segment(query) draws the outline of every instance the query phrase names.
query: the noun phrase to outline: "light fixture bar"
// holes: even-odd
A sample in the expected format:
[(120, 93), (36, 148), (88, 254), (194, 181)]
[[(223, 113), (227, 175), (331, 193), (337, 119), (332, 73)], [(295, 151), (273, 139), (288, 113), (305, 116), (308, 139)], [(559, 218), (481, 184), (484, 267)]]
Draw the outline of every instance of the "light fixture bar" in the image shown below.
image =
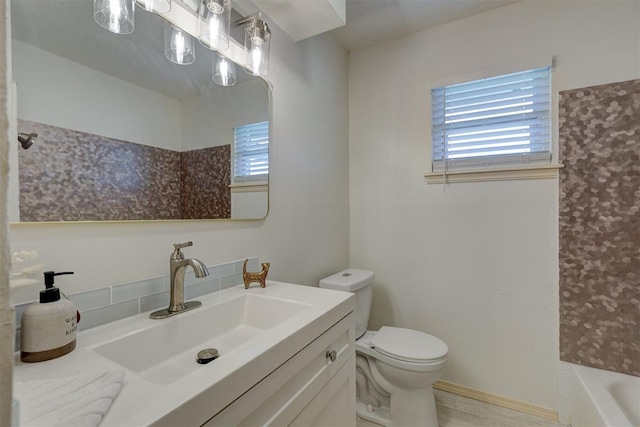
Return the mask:
[[(188, 34), (195, 38), (198, 38), (199, 28), (199, 17), (198, 12), (194, 10), (193, 6), (200, 3), (201, 0), (171, 0), (171, 8), (169, 12), (162, 14), (162, 18), (178, 27)], [(134, 10), (135, 0), (94, 0), (94, 17), (98, 23), (109, 31), (109, 19), (102, 19), (103, 11), (108, 11), (110, 4), (130, 4), (132, 12)], [(246, 69), (246, 65), (247, 53), (242, 44), (231, 37), (228, 38), (228, 49), (223, 52), (225, 57)], [(261, 19), (260, 14), (258, 13), (246, 17), (234, 22), (234, 25), (241, 25), (255, 19)], [(133, 31), (133, 16), (131, 16), (131, 31)], [(102, 21), (99, 20), (98, 13), (101, 14), (100, 18)], [(262, 74), (261, 77), (265, 78), (266, 74)], [(253, 66), (248, 69), (253, 69)]]
[(247, 23), (256, 19), (261, 19), (261, 12), (257, 12), (257, 13), (252, 14), (245, 17), (236, 21), (232, 24), (236, 27)]
[(163, 14), (168, 13), (171, 9), (171, 0), (136, 0), (137, 3), (144, 9), (150, 12), (159, 14)]

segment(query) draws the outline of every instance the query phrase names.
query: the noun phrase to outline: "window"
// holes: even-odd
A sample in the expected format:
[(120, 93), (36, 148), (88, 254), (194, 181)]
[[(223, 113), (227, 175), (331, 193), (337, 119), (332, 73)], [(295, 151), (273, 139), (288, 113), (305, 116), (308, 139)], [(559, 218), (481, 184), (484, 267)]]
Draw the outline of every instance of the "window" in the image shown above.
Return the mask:
[(241, 126), (234, 128), (234, 183), (262, 181), (267, 181), (269, 170), (269, 121), (262, 122)]
[(508, 165), (540, 163), (550, 163), (551, 157), (550, 78), (551, 66), (455, 84), (432, 89), (432, 134), (433, 172), (494, 167), (498, 168)]

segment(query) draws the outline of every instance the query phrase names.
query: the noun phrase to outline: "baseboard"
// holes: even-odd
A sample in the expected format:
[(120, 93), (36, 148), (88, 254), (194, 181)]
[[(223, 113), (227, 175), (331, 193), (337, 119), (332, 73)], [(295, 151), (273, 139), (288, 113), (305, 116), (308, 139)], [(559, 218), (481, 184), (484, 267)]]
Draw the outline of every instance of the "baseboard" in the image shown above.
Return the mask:
[(469, 398), (524, 413), (553, 421), (558, 423), (558, 415), (557, 411), (541, 407), (509, 398), (482, 391), (445, 381), (439, 380), (434, 383), (433, 387), (440, 390), (457, 394)]

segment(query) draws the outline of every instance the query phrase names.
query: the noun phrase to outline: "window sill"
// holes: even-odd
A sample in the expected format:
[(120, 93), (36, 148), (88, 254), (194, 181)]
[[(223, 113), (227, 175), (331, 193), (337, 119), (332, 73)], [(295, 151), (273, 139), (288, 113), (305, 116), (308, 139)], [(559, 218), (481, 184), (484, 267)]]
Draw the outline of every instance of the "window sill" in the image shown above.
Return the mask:
[(549, 179), (558, 177), (558, 170), (564, 167), (562, 164), (550, 164), (546, 165), (515, 166), (508, 168), (488, 168), (447, 171), (446, 176), (446, 182), (443, 172), (430, 172), (424, 174), (427, 184), (457, 183), (470, 182), (504, 181), (513, 180)]
[(238, 183), (230, 184), (229, 187), (233, 193), (248, 192), (255, 192), (268, 191), (268, 182), (264, 181), (260, 181), (258, 182), (252, 182)]

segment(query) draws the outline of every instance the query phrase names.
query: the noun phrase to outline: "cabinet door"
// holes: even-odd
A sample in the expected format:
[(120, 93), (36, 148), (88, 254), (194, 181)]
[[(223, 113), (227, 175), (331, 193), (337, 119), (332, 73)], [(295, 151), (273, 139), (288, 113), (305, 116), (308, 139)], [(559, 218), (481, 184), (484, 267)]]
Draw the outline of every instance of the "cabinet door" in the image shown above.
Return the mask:
[(355, 392), (356, 388), (355, 379), (355, 357), (351, 357), (322, 389), (317, 394), (292, 422), (289, 426), (334, 426), (338, 427), (351, 426), (355, 426), (356, 421), (355, 410)]
[[(206, 423), (206, 427), (215, 426), (286, 426), (293, 420), (339, 371), (347, 365), (355, 377), (355, 339), (354, 314), (350, 313), (300, 351), (293, 357), (241, 396), (234, 402)], [(335, 358), (332, 362), (327, 354), (335, 350)], [(353, 397), (353, 416), (355, 420), (355, 387)]]

